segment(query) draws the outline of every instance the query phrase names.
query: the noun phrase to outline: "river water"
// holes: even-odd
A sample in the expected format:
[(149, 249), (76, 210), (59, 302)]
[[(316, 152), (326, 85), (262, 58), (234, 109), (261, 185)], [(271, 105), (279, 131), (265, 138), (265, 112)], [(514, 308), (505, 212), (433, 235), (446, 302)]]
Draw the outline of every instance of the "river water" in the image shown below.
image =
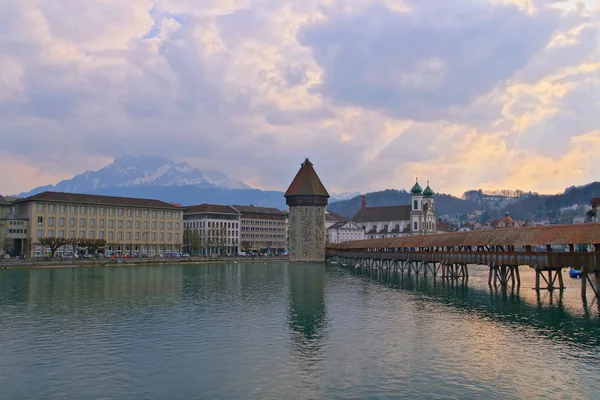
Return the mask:
[(0, 270), (0, 399), (413, 399), (533, 399), (600, 399), (600, 322), (596, 300), (583, 305), (579, 293), (579, 282), (566, 278), (568, 287), (563, 295), (544, 293), (536, 297), (531, 271), (523, 270), (521, 289), (505, 292), (488, 289), (485, 268), (471, 268), (467, 285), (407, 275), (392, 277), (362, 274), (335, 266), (277, 263), (224, 264), (12, 270)]

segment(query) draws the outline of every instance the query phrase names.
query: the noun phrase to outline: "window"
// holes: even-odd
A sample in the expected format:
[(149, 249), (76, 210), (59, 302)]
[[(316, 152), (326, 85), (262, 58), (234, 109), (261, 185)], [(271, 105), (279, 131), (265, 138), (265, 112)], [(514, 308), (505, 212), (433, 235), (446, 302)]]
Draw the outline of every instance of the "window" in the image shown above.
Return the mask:
[(172, 235), (173, 234), (169, 233), (167, 235), (167, 240), (170, 241), (172, 240)]
[(109, 213), (109, 216), (114, 216), (114, 208), (110, 208), (108, 209)]
[(100, 216), (104, 216), (105, 214), (105, 209), (104, 207), (100, 207), (99, 210), (99, 214)]
[(38, 225), (44, 224), (43, 223), (43, 217), (38, 217), (37, 220)]
[(84, 230), (80, 230), (79, 233), (79, 238), (85, 238), (85, 232)]
[(111, 231), (109, 231), (108, 234), (108, 238), (109, 240), (113, 240), (114, 236), (114, 233)]
[(80, 206), (79, 212), (81, 213), (79, 214), (85, 215), (86, 209), (86, 207), (84, 206)]
[(175, 233), (175, 241), (179, 241), (179, 233)]
[(132, 221), (131, 220), (127, 220), (126, 223), (127, 229), (131, 229), (132, 225)]
[(140, 217), (140, 213), (141, 214), (139, 209), (136, 209), (135, 211), (135, 215), (136, 217)]
[(122, 208), (118, 208), (117, 211), (117, 216), (123, 216), (123, 210)]
[(93, 227), (91, 228), (95, 227), (95, 219), (90, 219), (90, 227)]
[(131, 232), (127, 232), (126, 235), (126, 240), (131, 240), (132, 236)]
[(155, 230), (157, 226), (157, 225), (156, 221), (153, 221), (152, 224), (152, 229)]
[(25, 204), (20, 204), (18, 209), (20, 214), (28, 212), (27, 211), (27, 205)]
[(178, 211), (176, 212), (175, 213), (175, 218), (178, 219), (180, 218), (180, 212)]
[(90, 239), (94, 239), (95, 237), (95, 233), (94, 231), (90, 231), (89, 233), (89, 237)]
[(59, 205), (59, 213), (64, 214), (65, 212), (65, 205), (61, 205), (63, 204)]
[(152, 233), (152, 241), (156, 241), (156, 233)]
[(414, 210), (418, 210), (418, 200), (414, 200), (413, 204), (413, 208)]
[(79, 226), (81, 227), (85, 227), (86, 224), (85, 219), (86, 218), (80, 218), (80, 221)]
[(64, 226), (65, 224), (65, 219), (64, 217), (60, 217), (59, 220), (59, 226)]
[(71, 214), (75, 214), (77, 209), (76, 206), (72, 205), (71, 207), (70, 205), (70, 212)]
[(74, 227), (75, 225), (75, 218), (70, 218), (69, 225), (70, 227)]
[(168, 211), (167, 216), (167, 218), (172, 219), (172, 212), (170, 211)]
[(93, 206), (89, 208), (89, 214), (91, 215), (95, 215), (96, 211), (95, 206), (94, 208)]
[(104, 239), (105, 235), (105, 232), (104, 231), (100, 231), (99, 234), (99, 239)]
[(153, 210), (152, 213), (152, 218), (156, 218), (157, 214), (157, 211)]
[(144, 210), (144, 218), (148, 218), (149, 214), (148, 210)]
[(54, 217), (49, 217), (48, 220), (48, 225), (50, 226), (54, 226), (55, 221)]
[(38, 238), (42, 238), (43, 234), (43, 230), (37, 230), (36, 233), (36, 237)]
[(167, 228), (168, 230), (172, 230), (172, 223), (170, 222), (167, 223)]
[(143, 226), (144, 229), (148, 229), (149, 224), (148, 221), (144, 221)]
[(119, 229), (123, 228), (123, 220), (118, 220), (117, 222), (117, 226)]
[(48, 212), (50, 213), (54, 213), (55, 211), (55, 206), (54, 204), (50, 204), (48, 207)]
[(160, 241), (164, 241), (164, 233), (160, 233)]
[(139, 221), (135, 221), (135, 229), (140, 229), (141, 226), (141, 222)]
[(163, 230), (164, 230), (165, 224), (164, 222), (160, 222), (160, 229)]
[(60, 230), (59, 233), (59, 237), (64, 238), (65, 232), (64, 230)]
[(100, 219), (99, 222), (99, 226), (100, 228), (104, 228), (105, 224), (105, 220), (104, 219)]
[(414, 231), (417, 231), (418, 229), (418, 224), (415, 220), (414, 225)]
[(118, 240), (122, 240), (123, 238), (123, 232), (118, 232), (118, 235), (117, 233)]
[(180, 226), (179, 222), (176, 222), (175, 225), (175, 229), (178, 230), (179, 230), (179, 226)]
[(132, 209), (127, 209), (127, 216), (130, 217), (132, 216)]
[(160, 211), (160, 218), (164, 218), (165, 214), (165, 212), (164, 211)]
[(114, 228), (114, 220), (109, 220), (108, 223), (108, 227), (110, 228)]
[(50, 237), (54, 237), (54, 231), (52, 230), (48, 230), (47, 234), (49, 238)]
[(69, 233), (69, 238), (74, 238), (75, 236), (75, 232), (74, 230), (70, 230)]
[(138, 241), (140, 240), (140, 234), (141, 233), (137, 232), (135, 234), (135, 240)]
[(38, 204), (38, 212), (42, 213), (43, 211), (44, 213), (44, 204)]

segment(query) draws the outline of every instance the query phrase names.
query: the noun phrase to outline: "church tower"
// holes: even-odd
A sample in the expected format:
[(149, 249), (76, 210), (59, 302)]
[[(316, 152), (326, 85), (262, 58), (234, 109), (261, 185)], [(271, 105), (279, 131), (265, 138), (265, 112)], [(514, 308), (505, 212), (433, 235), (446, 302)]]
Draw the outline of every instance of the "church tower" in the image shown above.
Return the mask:
[(427, 186), (423, 192), (423, 204), (424, 222), (424, 231), (427, 233), (437, 233), (437, 220), (435, 215), (434, 202), (434, 192), (429, 185), (429, 182), (427, 182)]
[(411, 210), (410, 214), (411, 220), (411, 230), (410, 230), (412, 234), (420, 234), (423, 230), (424, 215), (423, 210), (423, 190), (418, 182), (418, 177), (415, 184), (411, 190)]
[(307, 158), (284, 195), (286, 199), (286, 203), (289, 207), (289, 262), (325, 262), (325, 250), (326, 237), (325, 226), (325, 210), (330, 196), (316, 173), (311, 162)]

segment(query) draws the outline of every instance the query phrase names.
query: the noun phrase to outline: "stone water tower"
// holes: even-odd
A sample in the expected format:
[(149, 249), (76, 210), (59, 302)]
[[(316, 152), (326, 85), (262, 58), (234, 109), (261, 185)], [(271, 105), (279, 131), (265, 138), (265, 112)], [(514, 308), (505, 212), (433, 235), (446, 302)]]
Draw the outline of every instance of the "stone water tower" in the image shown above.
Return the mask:
[(287, 204), (290, 208), (289, 213), (289, 261), (294, 262), (324, 262), (326, 237), (325, 226), (325, 208), (328, 203), (329, 195), (315, 171), (311, 162), (307, 158), (284, 195)]

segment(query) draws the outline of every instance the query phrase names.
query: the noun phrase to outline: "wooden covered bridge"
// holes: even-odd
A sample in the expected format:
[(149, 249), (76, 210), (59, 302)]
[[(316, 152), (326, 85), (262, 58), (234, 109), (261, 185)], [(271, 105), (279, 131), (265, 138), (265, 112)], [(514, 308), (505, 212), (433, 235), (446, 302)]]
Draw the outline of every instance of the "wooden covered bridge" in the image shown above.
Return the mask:
[[(512, 285), (520, 285), (519, 266), (528, 266), (536, 271), (535, 289), (564, 289), (562, 270), (570, 267), (581, 271), (582, 281), (581, 290), (582, 296), (586, 297), (586, 287), (590, 285), (596, 297), (600, 297), (600, 222), (577, 225), (559, 225), (528, 227), (504, 228), (491, 230), (408, 236), (395, 238), (360, 240), (327, 245), (327, 257), (331, 260), (339, 260), (346, 265), (370, 268), (379, 268), (411, 273), (431, 274), (447, 279), (468, 279), (468, 265), (485, 265), (489, 267), (489, 284), (505, 286)], [(542, 282), (547, 286), (542, 288)]]

